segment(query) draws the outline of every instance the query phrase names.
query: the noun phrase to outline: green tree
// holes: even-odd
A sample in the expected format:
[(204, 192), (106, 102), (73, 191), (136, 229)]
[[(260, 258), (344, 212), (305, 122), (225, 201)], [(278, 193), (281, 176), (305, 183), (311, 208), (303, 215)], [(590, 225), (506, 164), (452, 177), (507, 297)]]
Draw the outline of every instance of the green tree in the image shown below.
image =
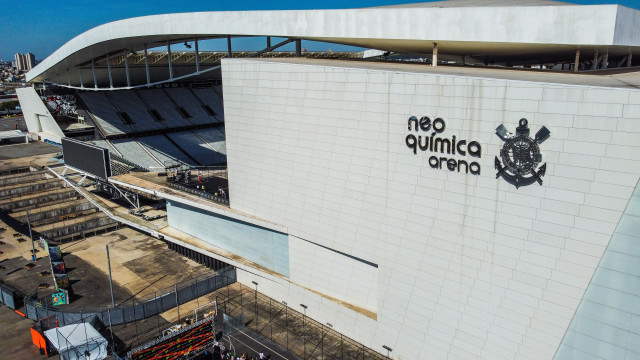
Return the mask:
[(7, 109), (11, 110), (15, 108), (17, 106), (19, 106), (19, 101), (17, 100), (10, 100), (12, 101), (8, 101), (0, 103), (0, 110), (7, 110)]

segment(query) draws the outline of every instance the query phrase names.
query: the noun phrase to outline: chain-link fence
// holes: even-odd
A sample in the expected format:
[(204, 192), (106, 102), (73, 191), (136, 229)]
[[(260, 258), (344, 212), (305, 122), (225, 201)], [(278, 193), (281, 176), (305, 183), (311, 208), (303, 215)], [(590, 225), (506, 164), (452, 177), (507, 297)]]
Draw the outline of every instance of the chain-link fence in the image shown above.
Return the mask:
[(245, 323), (248, 328), (266, 337), (302, 359), (342, 359), (355, 360), (386, 359), (385, 355), (379, 353), (333, 330), (331, 323), (323, 324), (316, 321), (293, 309), (291, 304), (276, 301), (236, 282), (232, 291), (227, 290), (227, 298), (222, 302), (219, 297), (218, 309), (231, 317), (236, 317), (244, 314)]
[(214, 275), (206, 277), (196, 277), (190, 280), (166, 289), (148, 293), (144, 296), (130, 299), (117, 305), (114, 309), (86, 309), (82, 311), (67, 311), (53, 306), (51, 297), (45, 297), (41, 299), (34, 299), (32, 295), (25, 298), (27, 317), (34, 320), (55, 317), (58, 322), (57, 326), (76, 323), (97, 317), (105, 324), (111, 324), (115, 325), (133, 322), (157, 315), (228, 285), (236, 281), (235, 268), (230, 267), (219, 271)]

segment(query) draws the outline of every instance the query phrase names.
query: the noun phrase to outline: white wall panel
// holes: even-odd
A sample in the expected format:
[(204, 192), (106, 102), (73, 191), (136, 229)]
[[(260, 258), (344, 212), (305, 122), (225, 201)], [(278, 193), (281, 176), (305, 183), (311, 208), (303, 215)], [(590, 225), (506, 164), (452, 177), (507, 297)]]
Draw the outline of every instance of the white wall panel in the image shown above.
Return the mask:
[[(638, 129), (633, 106), (639, 106), (638, 91), (580, 87), (423, 73), (410, 73), (336, 67), (257, 60), (224, 60), (223, 69), (229, 176), (233, 208), (287, 226), (291, 235), (378, 265), (376, 272), (359, 272), (357, 262), (335, 263), (342, 277), (311, 276), (325, 270), (326, 262), (337, 261), (317, 252), (310, 258), (309, 244), (290, 245), (291, 279), (320, 292), (330, 286), (331, 296), (352, 302), (377, 313), (376, 326), (354, 330), (354, 339), (382, 352), (381, 343), (392, 347), (395, 358), (536, 358), (553, 358), (616, 227), (633, 226), (619, 222), (640, 175)], [(540, 145), (548, 169), (542, 183), (517, 188), (495, 175), (494, 159), (504, 144), (495, 134), (495, 128), (502, 123), (514, 133), (519, 118), (528, 118), (532, 136), (542, 125), (550, 129), (551, 137)], [(407, 129), (409, 116), (444, 117), (447, 127), (440, 137), (481, 143), (482, 157), (414, 152), (405, 144), (407, 134), (426, 135)], [(479, 176), (429, 167), (430, 155), (477, 162), (481, 167)], [(321, 307), (315, 315), (323, 319), (334, 314), (332, 309)], [(377, 282), (368, 292), (376, 301), (362, 302), (369, 281)], [(244, 87), (258, 87), (258, 98), (242, 91)], [(362, 276), (364, 281), (355, 285), (350, 280)], [(264, 77), (272, 82), (257, 82)]]

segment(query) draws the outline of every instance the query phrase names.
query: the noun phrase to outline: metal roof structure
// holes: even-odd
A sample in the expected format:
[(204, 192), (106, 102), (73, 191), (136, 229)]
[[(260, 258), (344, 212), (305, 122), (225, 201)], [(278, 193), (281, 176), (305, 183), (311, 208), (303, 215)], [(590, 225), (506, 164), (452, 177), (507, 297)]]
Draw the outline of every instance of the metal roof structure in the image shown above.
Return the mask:
[[(454, 0), (374, 8), (334, 10), (240, 11), (182, 13), (138, 17), (107, 23), (82, 33), (65, 44), (28, 73), (27, 80), (53, 83), (69, 87), (100, 89), (129, 88), (156, 84), (202, 75), (207, 72), (219, 69), (219, 65), (206, 67), (201, 65), (198, 41), (204, 39), (227, 38), (230, 45), (232, 37), (262, 36), (287, 38), (284, 43), (296, 42), (299, 54), (300, 40), (312, 40), (401, 53), (424, 55), (440, 54), (440, 59), (454, 56), (475, 64), (500, 64), (504, 66), (583, 62), (603, 63), (613, 67), (633, 65), (631, 58), (640, 56), (640, 11), (617, 5), (576, 5), (547, 1), (533, 1)], [(171, 52), (171, 43), (194, 43), (194, 52)], [(146, 49), (167, 46), (167, 52), (149, 54)], [(283, 43), (273, 46), (269, 43), (260, 53), (273, 50)]]

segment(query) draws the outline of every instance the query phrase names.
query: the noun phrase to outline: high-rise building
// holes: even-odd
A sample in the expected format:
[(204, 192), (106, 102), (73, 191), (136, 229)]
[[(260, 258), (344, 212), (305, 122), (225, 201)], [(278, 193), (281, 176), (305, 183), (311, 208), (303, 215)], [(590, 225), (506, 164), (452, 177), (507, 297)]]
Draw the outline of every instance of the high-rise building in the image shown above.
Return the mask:
[(35, 65), (35, 55), (31, 53), (24, 54), (16, 53), (14, 57), (15, 59), (15, 66), (18, 70), (23, 71), (27, 71), (32, 69)]

